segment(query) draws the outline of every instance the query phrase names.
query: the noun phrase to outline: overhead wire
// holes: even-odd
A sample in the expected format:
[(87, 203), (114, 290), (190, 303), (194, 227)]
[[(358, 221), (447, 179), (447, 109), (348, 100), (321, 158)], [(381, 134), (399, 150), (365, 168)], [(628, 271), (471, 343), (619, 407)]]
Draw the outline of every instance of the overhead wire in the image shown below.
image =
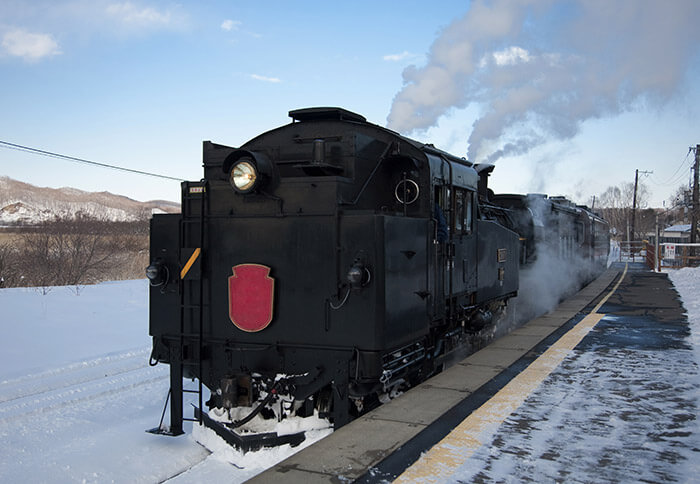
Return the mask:
[(678, 167), (670, 177), (664, 181), (659, 181), (652, 177), (650, 178), (654, 184), (658, 186), (669, 186), (678, 184), (685, 176), (685, 173), (680, 171), (689, 160), (689, 156), (693, 148), (690, 148)]
[(105, 168), (136, 174), (178, 181), (185, 181), (184, 179), (145, 171), (128, 168), (111, 164), (103, 163), (53, 152), (30, 147), (0, 140), (0, 147), (55, 158)]

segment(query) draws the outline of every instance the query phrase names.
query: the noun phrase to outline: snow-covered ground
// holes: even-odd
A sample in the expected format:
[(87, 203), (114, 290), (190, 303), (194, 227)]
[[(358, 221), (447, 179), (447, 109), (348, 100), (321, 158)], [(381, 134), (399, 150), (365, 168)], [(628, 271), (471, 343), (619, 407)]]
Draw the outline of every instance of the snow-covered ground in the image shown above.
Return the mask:
[(687, 312), (691, 331), (690, 339), (696, 358), (696, 362), (700, 363), (700, 268), (684, 268), (677, 270), (666, 270), (674, 286), (681, 297), (683, 305)]
[[(194, 428), (195, 436), (216, 452), (212, 453), (194, 440), (192, 424), (186, 424), (187, 435), (173, 438), (149, 434), (144, 431), (157, 426), (169, 386), (167, 365), (149, 366), (150, 340), (148, 335), (147, 280), (105, 283), (81, 288), (56, 287), (43, 296), (39, 290), (22, 288), (0, 290), (0, 448), (0, 482), (83, 482), (130, 482), (157, 483), (175, 477), (174, 482), (241, 482), (294, 452), (287, 446), (272, 452), (240, 454), (222, 444), (220, 439), (205, 429)], [(314, 441), (313, 437), (294, 451)]]
[(688, 317), (688, 325), (674, 321), (660, 323), (641, 316), (605, 316), (594, 329), (561, 364), (466, 462), (458, 468), (448, 482), (576, 482), (597, 483), (620, 482), (700, 482), (700, 369), (700, 269), (684, 269), (669, 272), (669, 276), (681, 298)]
[[(168, 388), (168, 366), (148, 367), (150, 345), (147, 317), (147, 282), (139, 280), (108, 283), (84, 287), (78, 294), (69, 287), (53, 288), (46, 296), (33, 289), (0, 289), (0, 467), (0, 482), (162, 482), (174, 477), (174, 482), (241, 482), (293, 452), (289, 448), (241, 455), (213, 440), (210, 435), (194, 428), (195, 437), (206, 442), (212, 453), (196, 442), (191, 425), (186, 426), (187, 435), (173, 439), (143, 432), (157, 425)], [(518, 428), (525, 420), (550, 426), (550, 440), (542, 439), (548, 448), (581, 449), (579, 453), (571, 451), (572, 465), (569, 471), (553, 468), (540, 474), (549, 478), (576, 481), (576, 473), (585, 466), (601, 465), (599, 450), (606, 434), (623, 428), (634, 418), (623, 411), (612, 414), (589, 434), (576, 432), (575, 425), (587, 417), (586, 409), (619, 403), (620, 392), (639, 392), (653, 398), (655, 389), (635, 387), (637, 365), (619, 360), (623, 355), (608, 353), (602, 360), (590, 361), (583, 356), (571, 359), (532, 396), (536, 404), (523, 409), (503, 425)], [(682, 390), (682, 401), (700, 409), (697, 366), (700, 356), (700, 269), (683, 269), (670, 274), (688, 312), (691, 334), (688, 338), (690, 361), (663, 361), (659, 367), (668, 369), (661, 379), (683, 372), (692, 378)], [(478, 462), (487, 467), (463, 469), (457, 479), (482, 479), (508, 482), (511, 469), (525, 469), (534, 456), (528, 449), (537, 449), (537, 443), (524, 438), (485, 448)], [(696, 415), (686, 416), (683, 409), (666, 408), (666, 414), (650, 414), (658, 426), (660, 438), (673, 438), (674, 432), (697, 432)], [(629, 380), (631, 385), (605, 397), (611, 401), (592, 402), (586, 389), (593, 385), (616, 385), (620, 378)], [(573, 368), (593, 365), (598, 369), (596, 381), (577, 381), (571, 374)], [(562, 399), (577, 399), (581, 414), (574, 419), (562, 412)], [(668, 455), (669, 466), (685, 461), (692, 450), (678, 449), (678, 455)], [(659, 480), (663, 470), (648, 470), (628, 478)], [(632, 465), (627, 470), (609, 467), (611, 480), (638, 469)], [(700, 473), (697, 463), (684, 474), (692, 479)], [(536, 407), (552, 409), (548, 416), (537, 412)], [(623, 450), (633, 443), (620, 436)], [(650, 456), (659, 443), (648, 442)], [(537, 455), (540, 464), (548, 459)]]

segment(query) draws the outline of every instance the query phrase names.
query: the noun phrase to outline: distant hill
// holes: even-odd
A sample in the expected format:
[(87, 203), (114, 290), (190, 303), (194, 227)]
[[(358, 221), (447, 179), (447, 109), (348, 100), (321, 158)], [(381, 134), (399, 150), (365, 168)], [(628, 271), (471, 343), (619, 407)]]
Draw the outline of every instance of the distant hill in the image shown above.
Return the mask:
[(36, 186), (5, 177), (0, 177), (0, 225), (33, 225), (58, 218), (72, 218), (83, 216), (113, 221), (135, 221), (148, 219), (154, 211), (161, 212), (176, 213), (180, 211), (180, 204), (172, 202), (159, 200), (143, 202), (136, 201), (127, 197), (106, 192), (87, 192), (68, 187), (56, 189)]

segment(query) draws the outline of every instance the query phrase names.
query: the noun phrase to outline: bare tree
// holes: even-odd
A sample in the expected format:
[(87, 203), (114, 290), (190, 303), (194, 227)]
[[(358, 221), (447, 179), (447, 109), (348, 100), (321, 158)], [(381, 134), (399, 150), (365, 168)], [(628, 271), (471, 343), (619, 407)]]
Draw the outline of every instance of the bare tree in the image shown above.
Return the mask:
[[(606, 208), (632, 208), (632, 204), (634, 199), (634, 183), (624, 183), (618, 186), (609, 186), (598, 198), (599, 202), (599, 206)], [(639, 182), (637, 192), (637, 208), (643, 209), (648, 207), (650, 192), (648, 188), (643, 182)]]
[(20, 284), (21, 275), (18, 266), (18, 251), (15, 246), (9, 243), (0, 244), (0, 288), (5, 287), (15, 287)]
[(48, 291), (51, 286), (56, 284), (58, 268), (57, 258), (53, 254), (51, 234), (44, 232), (39, 233), (24, 233), (22, 243), (22, 252), (18, 262), (24, 285), (43, 288), (44, 295)]
[(61, 218), (35, 226), (21, 228), (21, 234), (8, 242), (0, 244), (0, 287), (14, 287), (19, 286), (40, 287), (45, 294), (52, 287), (58, 285), (72, 286), (78, 294), (81, 286), (108, 280), (134, 279), (144, 277), (144, 269), (148, 264), (148, 252), (149, 224), (147, 220), (131, 222), (114, 222), (92, 218), (80, 212), (68, 218)]
[(669, 216), (667, 217), (675, 223), (687, 222), (689, 217), (689, 211), (692, 204), (692, 190), (685, 184), (678, 187), (671, 197), (668, 199), (669, 205)]
[(28, 285), (46, 288), (55, 285), (78, 285), (100, 281), (99, 273), (105, 267), (112, 255), (112, 248), (105, 232), (105, 223), (98, 221), (79, 217), (74, 219), (60, 219), (42, 224), (37, 230), (23, 235), (22, 269)]
[[(615, 186), (609, 186), (598, 198), (598, 206), (597, 210), (610, 224), (616, 236), (623, 239), (627, 238), (628, 229), (631, 223), (632, 212), (632, 208), (634, 197), (634, 183), (630, 182)], [(641, 210), (637, 213), (638, 221), (643, 219), (643, 224), (638, 226), (639, 231), (643, 231), (648, 230), (647, 221), (650, 217), (644, 210), (645, 217), (641, 217), (642, 210), (648, 207), (650, 192), (648, 188), (643, 182), (639, 182), (637, 192), (637, 208)]]

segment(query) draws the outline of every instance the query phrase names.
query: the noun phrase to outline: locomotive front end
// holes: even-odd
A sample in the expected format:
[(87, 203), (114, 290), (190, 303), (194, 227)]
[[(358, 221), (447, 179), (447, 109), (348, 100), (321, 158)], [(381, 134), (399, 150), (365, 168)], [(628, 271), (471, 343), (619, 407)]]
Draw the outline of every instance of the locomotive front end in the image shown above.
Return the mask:
[[(293, 122), (260, 135), (237, 148), (207, 142), (203, 144), (204, 176), (200, 181), (182, 183), (182, 214), (154, 216), (151, 224), (150, 333), (153, 337), (152, 363), (169, 363), (171, 378), (171, 425), (160, 433), (182, 433), (184, 377), (199, 380), (194, 420), (211, 426), (232, 444), (243, 449), (298, 442), (304, 435), (273, 432), (267, 424), (304, 418), (337, 428), (391, 396), (424, 379), (474, 348), (467, 339), (491, 323), (518, 289), (518, 235), (480, 213), (476, 172), (470, 162), (367, 122), (362, 116), (337, 108), (309, 108), (290, 112)], [(205, 398), (210, 412), (202, 411)]]
[[(151, 267), (151, 334), (154, 338), (153, 361), (171, 365), (171, 427), (181, 433), (182, 413), (180, 398), (182, 377), (197, 378), (209, 391), (207, 404), (239, 421), (254, 412), (269, 413), (272, 407), (277, 419), (314, 416), (327, 417), (336, 428), (347, 422), (353, 412), (361, 411), (366, 394), (380, 391), (388, 382), (384, 369), (388, 348), (407, 347), (395, 354), (397, 368), (414, 341), (427, 333), (425, 290), (429, 219), (391, 215), (402, 207), (401, 197), (417, 198), (420, 180), (411, 161), (404, 172), (394, 173), (399, 160), (376, 166), (390, 145), (356, 132), (365, 122), (359, 116), (339, 111), (335, 120), (314, 115), (312, 122), (298, 122), (266, 133), (237, 148), (204, 142), (204, 179), (182, 184), (182, 215), (154, 217), (152, 224)], [(382, 201), (373, 185), (382, 185), (384, 209), (374, 208)], [(431, 213), (425, 200), (421, 210)], [(305, 112), (297, 112), (298, 118), (305, 120)]]

